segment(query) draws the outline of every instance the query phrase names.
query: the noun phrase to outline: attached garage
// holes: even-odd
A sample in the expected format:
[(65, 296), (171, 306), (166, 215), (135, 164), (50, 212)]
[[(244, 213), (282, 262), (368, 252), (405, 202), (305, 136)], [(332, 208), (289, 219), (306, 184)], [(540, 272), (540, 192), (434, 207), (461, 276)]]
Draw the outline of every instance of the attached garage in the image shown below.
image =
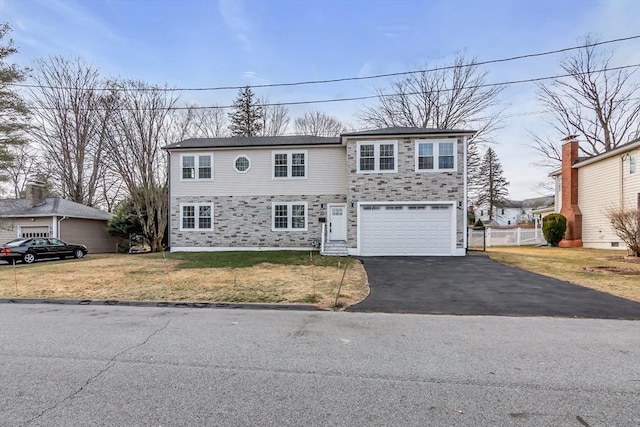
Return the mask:
[(432, 203), (428, 204), (404, 203), (394, 204), (361, 204), (359, 208), (359, 227), (358, 238), (360, 256), (450, 256), (455, 254), (455, 208), (453, 203)]

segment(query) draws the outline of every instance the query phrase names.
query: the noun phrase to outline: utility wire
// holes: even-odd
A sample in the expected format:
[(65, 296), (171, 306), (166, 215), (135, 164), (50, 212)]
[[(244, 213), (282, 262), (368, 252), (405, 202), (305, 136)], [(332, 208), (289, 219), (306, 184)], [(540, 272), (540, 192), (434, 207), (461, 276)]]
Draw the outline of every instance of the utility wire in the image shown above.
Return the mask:
[[(332, 79), (314, 80), (283, 83), (248, 85), (252, 88), (262, 88), (285, 87), (353, 81), (367, 80), (383, 78), (446, 70), (464, 67), (475, 66), (506, 62), (528, 58), (539, 57), (590, 47), (632, 40), (640, 38), (640, 35), (625, 37), (559, 49), (504, 58), (477, 62), (473, 61), (467, 64), (457, 65), (452, 65), (427, 69), (373, 75), (369, 76), (349, 77)], [(244, 88), (247, 84), (242, 86), (227, 86), (192, 88), (156, 88), (154, 89), (167, 92), (192, 91), (209, 91), (236, 90)], [(76, 89), (68, 87), (32, 84), (11, 83), (8, 85), (19, 87), (63, 90)], [(86, 88), (83, 90), (108, 91), (142, 91), (146, 88), (117, 88), (105, 87), (103, 88)]]
[[(501, 86), (506, 86), (525, 83), (533, 83), (541, 81), (563, 78), (578, 75), (585, 75), (591, 73), (596, 73), (640, 67), (640, 63), (638, 64), (622, 66), (589, 71), (582, 73), (574, 73), (559, 75), (535, 78), (517, 80), (495, 83), (489, 83), (464, 87), (461, 89), (474, 89)], [(335, 98), (320, 100), (314, 100), (283, 102), (259, 104), (257, 106), (262, 107), (300, 105), (358, 101), (372, 99), (391, 97), (398, 96), (393, 92), (392, 94), (380, 94), (356, 97), (340, 98)], [(166, 110), (184, 110), (223, 109), (234, 108), (233, 104), (223, 106), (197, 106), (171, 107)], [(147, 110), (149, 109), (131, 108), (114, 108), (110, 109), (102, 108), (86, 108), (81, 110), (104, 111), (130, 111)], [(52, 107), (32, 107), (31, 110), (57, 110), (60, 108)], [(449, 92), (455, 90), (448, 88), (433, 91), (433, 93)], [(420, 94), (423, 92), (408, 92), (402, 94), (411, 96)]]

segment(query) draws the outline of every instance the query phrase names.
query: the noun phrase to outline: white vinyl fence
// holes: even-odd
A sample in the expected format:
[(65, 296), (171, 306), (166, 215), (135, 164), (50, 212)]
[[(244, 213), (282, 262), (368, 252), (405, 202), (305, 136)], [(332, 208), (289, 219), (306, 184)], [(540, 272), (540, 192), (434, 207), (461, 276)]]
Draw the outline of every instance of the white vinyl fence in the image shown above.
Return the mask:
[(505, 229), (500, 229), (486, 228), (485, 230), (468, 228), (468, 248), (479, 248), (495, 246), (512, 246), (535, 245), (543, 245), (547, 244), (542, 234), (541, 229), (537, 228), (533, 229), (527, 228)]

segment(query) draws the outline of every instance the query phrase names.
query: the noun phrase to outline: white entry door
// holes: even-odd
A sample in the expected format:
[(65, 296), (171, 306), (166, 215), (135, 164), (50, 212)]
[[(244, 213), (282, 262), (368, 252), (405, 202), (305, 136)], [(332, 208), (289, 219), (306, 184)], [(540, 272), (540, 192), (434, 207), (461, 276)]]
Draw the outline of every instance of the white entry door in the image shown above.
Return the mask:
[(329, 215), (328, 219), (329, 221), (329, 241), (337, 241), (339, 240), (346, 241), (347, 233), (346, 234), (347, 224), (346, 218), (347, 216), (346, 209), (346, 205), (340, 204), (341, 205), (333, 204), (328, 205)]

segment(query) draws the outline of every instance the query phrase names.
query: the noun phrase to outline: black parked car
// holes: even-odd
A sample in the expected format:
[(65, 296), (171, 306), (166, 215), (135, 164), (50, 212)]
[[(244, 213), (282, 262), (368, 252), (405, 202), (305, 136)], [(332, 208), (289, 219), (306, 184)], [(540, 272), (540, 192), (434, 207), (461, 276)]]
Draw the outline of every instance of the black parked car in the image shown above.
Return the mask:
[(53, 258), (58, 258), (63, 259), (69, 256), (76, 258), (81, 258), (87, 254), (88, 250), (86, 246), (77, 244), (70, 244), (56, 238), (47, 238), (38, 237), (34, 238), (25, 238), (13, 240), (5, 244), (0, 247), (0, 259), (10, 263), (14, 260), (21, 260), (25, 263), (29, 264), (33, 263), (36, 259)]

